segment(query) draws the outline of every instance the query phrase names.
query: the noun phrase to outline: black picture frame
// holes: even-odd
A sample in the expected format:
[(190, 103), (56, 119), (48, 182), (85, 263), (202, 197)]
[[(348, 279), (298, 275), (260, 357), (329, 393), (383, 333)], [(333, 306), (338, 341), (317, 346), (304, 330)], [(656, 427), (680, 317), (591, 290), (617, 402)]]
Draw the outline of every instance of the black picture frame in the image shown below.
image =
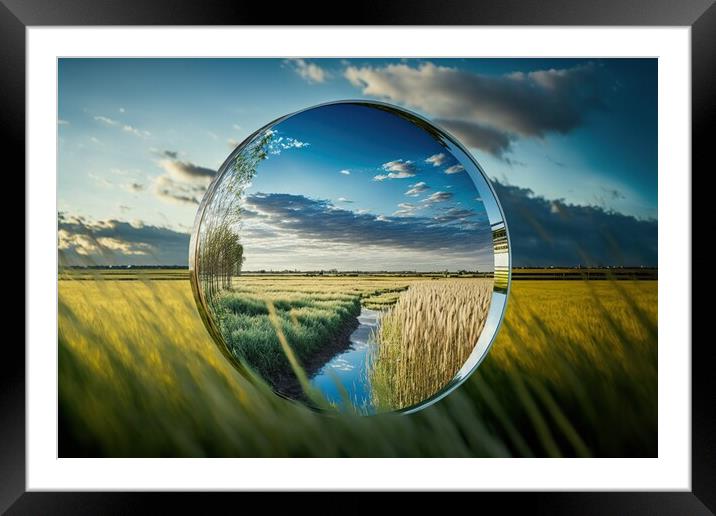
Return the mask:
[[(2, 116), (6, 158), (19, 170), (25, 167), (25, 33), (27, 26), (78, 25), (366, 25), (547, 25), (690, 26), (692, 42), (692, 169), (705, 174), (716, 110), (716, 7), (713, 0), (557, 0), (540, 2), (532, 0), (483, 1), (455, 0), (440, 2), (423, 0), (369, 1), (349, 7), (337, 2), (326, 6), (288, 3), (277, 9), (268, 3), (221, 2), (214, 0), (190, 2), (123, 0), (0, 0), (0, 64)], [(716, 514), (716, 396), (711, 380), (715, 354), (710, 339), (692, 339), (692, 492), (486, 493), (479, 496), (500, 504), (501, 511), (524, 507), (537, 514)], [(12, 514), (106, 514), (143, 512), (151, 507), (149, 501), (158, 501), (166, 513), (174, 506), (185, 511), (195, 509), (204, 511), (217, 500), (207, 500), (208, 494), (90, 493), (47, 493), (25, 492), (25, 353), (17, 338), (6, 339), (0, 377), (0, 510)], [(698, 218), (689, 213), (680, 216), (693, 218), (694, 229), (704, 229), (708, 217)], [(695, 271), (707, 265), (704, 259), (691, 260)], [(219, 494), (223, 501), (233, 494)], [(689, 345), (685, 342), (668, 345)]]

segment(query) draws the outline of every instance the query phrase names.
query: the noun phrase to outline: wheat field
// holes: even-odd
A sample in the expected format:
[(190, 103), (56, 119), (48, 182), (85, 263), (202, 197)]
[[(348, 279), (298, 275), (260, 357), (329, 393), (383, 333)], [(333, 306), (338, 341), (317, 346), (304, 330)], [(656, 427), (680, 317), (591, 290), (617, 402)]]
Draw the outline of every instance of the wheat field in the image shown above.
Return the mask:
[[(354, 278), (337, 276), (320, 278), (293, 276), (241, 276), (234, 279), (232, 287), (222, 291), (212, 304), (212, 311), (231, 354), (252, 367), (254, 371), (275, 386), (279, 380), (294, 376), (288, 360), (279, 341), (277, 327), (287, 338), (298, 360), (304, 363), (323, 348), (330, 345), (349, 329), (361, 310), (361, 305), (376, 307), (389, 306), (416, 278), (369, 276)], [(269, 305), (274, 308), (276, 315), (275, 324), (269, 319)]]
[[(591, 456), (652, 457), (657, 455), (657, 281), (514, 281), (502, 331), (478, 371), (456, 391), (429, 408), (407, 416), (388, 414), (366, 417), (350, 415), (326, 416), (272, 394), (266, 384), (233, 368), (207, 334), (197, 313), (188, 280), (134, 280), (60, 280), (58, 346), (60, 456), (164, 457), (169, 456), (289, 457), (298, 456), (344, 457)], [(405, 279), (397, 277), (390, 288), (398, 288)]]
[(374, 391), (374, 403), (387, 409), (401, 409), (418, 404), (432, 396), (452, 380), (471, 354), (484, 326), (490, 305), (493, 283), (492, 279), (449, 279), (440, 281), (426, 281), (413, 283), (381, 319), (381, 324), (376, 336), (377, 345), (371, 358), (372, 368), (370, 380)]

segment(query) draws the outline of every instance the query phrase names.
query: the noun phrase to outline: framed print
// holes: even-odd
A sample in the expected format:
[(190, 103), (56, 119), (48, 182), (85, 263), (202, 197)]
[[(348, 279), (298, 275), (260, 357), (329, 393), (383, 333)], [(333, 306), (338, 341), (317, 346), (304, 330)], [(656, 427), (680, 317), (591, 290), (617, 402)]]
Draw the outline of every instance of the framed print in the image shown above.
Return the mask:
[(2, 508), (14, 513), (140, 510), (145, 498), (134, 491), (372, 490), (524, 491), (492, 495), (507, 506), (541, 504), (549, 513), (708, 513), (714, 512), (713, 391), (709, 384), (713, 353), (702, 340), (692, 339), (692, 223), (691, 169), (703, 168), (713, 107), (716, 8), (709, 2), (560, 7), (558, 2), (533, 5), (391, 3), (338, 20), (329, 11), (316, 19), (289, 8), (270, 15), (256, 6), (240, 15), (228, 6), (174, 8), (157, 2), (132, 9), (79, 1), (57, 4), (6, 2), (2, 8), (3, 72), (8, 140), (26, 170), (26, 350), (7, 362), (16, 373), (3, 377)]

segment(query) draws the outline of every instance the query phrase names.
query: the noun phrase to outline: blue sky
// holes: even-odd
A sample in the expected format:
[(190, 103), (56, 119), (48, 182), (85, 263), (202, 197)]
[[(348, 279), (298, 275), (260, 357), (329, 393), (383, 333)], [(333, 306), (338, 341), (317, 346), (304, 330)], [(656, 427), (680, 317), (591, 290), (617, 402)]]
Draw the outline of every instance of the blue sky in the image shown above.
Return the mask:
[[(615, 228), (606, 240), (633, 245), (617, 226), (627, 220), (642, 233), (644, 245), (629, 252), (630, 265), (656, 263), (657, 170), (657, 61), (645, 59), (576, 60), (570, 59), (454, 59), (420, 60), (383, 59), (311, 60), (251, 59), (61, 59), (59, 63), (58, 164), (58, 210), (62, 213), (60, 247), (69, 254), (100, 256), (87, 234), (100, 235), (122, 263), (176, 262), (181, 259), (177, 242), (189, 233), (203, 189), (234, 146), (254, 131), (277, 117), (315, 104), (344, 99), (376, 99), (402, 106), (424, 115), (459, 138), (469, 148), (498, 189), (509, 189), (511, 200), (555, 215), (573, 209), (591, 218), (580, 218), (582, 232), (598, 227)], [(404, 182), (413, 178), (381, 181), (387, 196), (373, 196), (359, 186), (359, 177), (380, 175), (382, 165), (398, 159), (419, 162), (421, 150), (406, 148), (396, 157), (376, 146), (338, 156), (323, 156), (318, 164), (304, 148), (290, 149), (298, 167), (319, 167), (332, 181), (317, 180), (312, 184), (263, 185), (271, 193), (310, 195), (352, 208), (390, 215), (394, 199), (405, 196)], [(572, 264), (581, 260), (569, 245), (537, 252), (524, 242), (513, 242), (516, 264)], [(606, 247), (595, 238), (586, 244), (596, 263), (619, 264), (621, 257), (601, 251)], [(308, 143), (317, 136), (310, 124), (290, 129), (287, 123), (286, 136)], [(168, 239), (165, 247), (141, 235), (150, 229)], [(550, 217), (535, 216), (549, 233)], [(112, 237), (111, 228), (125, 228)], [(509, 225), (510, 210), (504, 205)], [(336, 168), (335, 178), (326, 174)], [(517, 212), (514, 221), (525, 217)]]
[[(261, 162), (244, 193), (244, 207), (240, 233), (246, 259), (245, 270), (270, 269), (409, 270), (428, 271), (444, 269), (493, 271), (491, 224), (483, 198), (488, 189), (478, 190), (468, 174), (477, 172), (473, 164), (420, 127), (390, 112), (370, 106), (353, 104), (331, 104), (301, 112), (272, 127), (267, 159)], [(233, 183), (227, 175), (218, 186)]]

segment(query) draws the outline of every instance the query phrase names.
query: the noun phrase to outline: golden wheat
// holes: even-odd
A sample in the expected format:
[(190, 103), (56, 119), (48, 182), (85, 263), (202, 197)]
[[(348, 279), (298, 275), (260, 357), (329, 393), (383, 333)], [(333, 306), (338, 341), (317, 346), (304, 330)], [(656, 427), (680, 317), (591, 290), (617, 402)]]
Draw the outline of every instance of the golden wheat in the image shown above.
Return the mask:
[(382, 317), (380, 328), (376, 336), (378, 343), (375, 353), (371, 358), (371, 379), (375, 404), (386, 409), (398, 409), (408, 407), (429, 398), (447, 384), (464, 364), (472, 351), (484, 326), (489, 308), (493, 283), (490, 279), (453, 279), (440, 281), (426, 281), (413, 284), (399, 299), (395, 306)]
[[(142, 281), (144, 274), (137, 274), (138, 281), (59, 281), (59, 456), (159, 457), (163, 456), (284, 457), (307, 456), (334, 457), (592, 456), (603, 457), (655, 457), (658, 452), (657, 281), (514, 281), (504, 325), (487, 359), (467, 383), (436, 405), (407, 417), (354, 417), (349, 413), (329, 418), (275, 396), (259, 381), (251, 382), (229, 364), (204, 328), (195, 307), (188, 281)], [(344, 287), (377, 290), (394, 280), (396, 288), (411, 278), (376, 278), (372, 288), (368, 280), (349, 278)], [(320, 287), (333, 278), (309, 278), (301, 288)], [(281, 279), (267, 278), (267, 288)]]

